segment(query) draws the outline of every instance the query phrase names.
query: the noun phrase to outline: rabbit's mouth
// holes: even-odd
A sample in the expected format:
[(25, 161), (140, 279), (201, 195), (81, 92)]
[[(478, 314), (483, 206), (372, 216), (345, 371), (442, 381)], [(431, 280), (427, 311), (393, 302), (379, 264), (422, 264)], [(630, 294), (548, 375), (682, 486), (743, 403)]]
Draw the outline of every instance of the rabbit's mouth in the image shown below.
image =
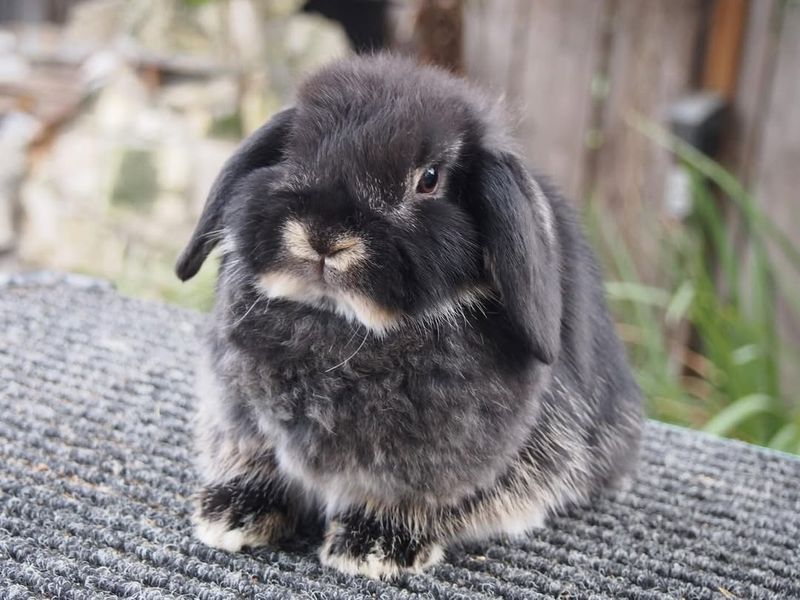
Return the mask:
[(484, 301), (494, 297), (494, 293), (488, 286), (482, 285), (469, 286), (459, 290), (451, 299), (441, 301), (415, 315), (408, 314), (400, 310), (383, 306), (362, 293), (340, 288), (321, 279), (303, 277), (284, 271), (272, 271), (261, 275), (258, 279), (257, 288), (266, 298), (289, 300), (338, 314), (352, 322), (360, 323), (375, 334), (381, 336), (401, 328), (404, 324), (415, 323), (419, 325), (434, 323), (440, 325), (444, 323), (463, 323), (466, 313), (474, 309), (479, 309)]
[(321, 274), (315, 277), (300, 276), (284, 271), (273, 271), (261, 275), (258, 279), (257, 288), (268, 298), (290, 300), (339, 314), (348, 320), (360, 323), (379, 336), (399, 327), (403, 320), (403, 313), (380, 305), (363, 294), (354, 291), (344, 290), (325, 279), (325, 275)]
[(298, 219), (290, 219), (283, 225), (281, 239), (283, 249), (278, 266), (259, 275), (257, 288), (268, 298), (279, 298), (293, 301), (336, 313), (351, 321), (360, 323), (375, 333), (380, 335), (398, 327), (405, 315), (399, 310), (387, 307), (354, 288), (353, 282), (357, 272), (369, 260), (368, 248), (363, 238), (355, 233), (341, 230), (334, 232), (321, 231)]

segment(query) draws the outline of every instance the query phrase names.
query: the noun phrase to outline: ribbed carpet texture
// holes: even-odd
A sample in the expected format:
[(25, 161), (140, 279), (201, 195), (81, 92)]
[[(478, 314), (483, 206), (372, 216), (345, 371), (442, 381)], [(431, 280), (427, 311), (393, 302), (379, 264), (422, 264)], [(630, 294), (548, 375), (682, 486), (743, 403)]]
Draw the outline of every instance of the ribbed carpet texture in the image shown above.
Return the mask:
[(121, 297), (106, 284), (71, 276), (38, 275), (0, 280), (0, 598), (99, 598), (494, 598), (800, 598), (800, 461), (790, 457), (653, 423), (648, 425), (638, 478), (631, 492), (554, 519), (548, 527), (520, 541), (481, 543), (449, 550), (445, 563), (427, 573), (384, 582), (342, 575), (319, 565), (313, 535), (279, 548), (265, 548), (234, 554), (208, 548), (193, 540), (189, 518), (195, 477), (191, 464), (191, 419), (193, 412), (193, 371), (203, 316), (166, 305)]

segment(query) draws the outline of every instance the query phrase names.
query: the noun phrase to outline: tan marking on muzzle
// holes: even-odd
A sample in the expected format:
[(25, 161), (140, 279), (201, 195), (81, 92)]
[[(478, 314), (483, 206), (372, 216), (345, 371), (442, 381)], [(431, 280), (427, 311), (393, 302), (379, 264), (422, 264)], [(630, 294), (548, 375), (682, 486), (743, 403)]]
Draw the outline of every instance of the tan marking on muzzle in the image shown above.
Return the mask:
[(304, 299), (305, 297), (314, 296), (313, 291), (307, 283), (302, 279), (289, 273), (277, 272), (269, 272), (261, 275), (259, 279), (259, 287), (266, 293), (267, 297), (274, 298)]
[(331, 249), (331, 254), (326, 257), (326, 265), (340, 271), (344, 271), (361, 262), (365, 261), (367, 257), (367, 251), (366, 246), (361, 238), (349, 234), (345, 234), (337, 238)]
[[(366, 246), (362, 239), (352, 234), (344, 234), (337, 237), (334, 241), (325, 260), (326, 265), (339, 271), (344, 271), (365, 260), (367, 256)], [(290, 220), (283, 226), (283, 238), (286, 249), (293, 257), (316, 262), (323, 258), (312, 246), (309, 239), (309, 232), (306, 226), (297, 220)]]
[(319, 260), (319, 255), (312, 247), (309, 240), (308, 230), (303, 224), (296, 220), (288, 220), (283, 228), (283, 238), (285, 247), (290, 254), (301, 259), (315, 261)]

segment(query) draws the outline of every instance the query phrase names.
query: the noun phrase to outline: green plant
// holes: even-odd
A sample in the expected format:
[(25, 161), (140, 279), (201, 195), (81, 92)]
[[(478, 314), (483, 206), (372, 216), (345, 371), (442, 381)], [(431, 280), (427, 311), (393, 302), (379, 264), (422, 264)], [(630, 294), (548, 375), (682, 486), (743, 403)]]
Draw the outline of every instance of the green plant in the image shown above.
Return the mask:
[(187, 282), (180, 282), (174, 271), (174, 262), (178, 252), (166, 252), (148, 248), (129, 253), (122, 270), (114, 279), (114, 283), (121, 293), (128, 295), (162, 300), (185, 307), (206, 312), (213, 307), (214, 285), (218, 269), (218, 260), (215, 255), (206, 261), (196, 276)]
[[(651, 124), (636, 123), (637, 127), (658, 143), (673, 151), (690, 177), (694, 209), (682, 228), (661, 227), (658, 236), (663, 239), (664, 283), (657, 286), (645, 285), (636, 265), (613, 225), (591, 210), (589, 216), (590, 229), (607, 256), (615, 279), (606, 284), (609, 298), (648, 403), (649, 415), (657, 419), (702, 429), (714, 434), (735, 437), (779, 450), (800, 453), (800, 402), (783, 387), (782, 369), (796, 359), (799, 349), (786, 344), (779, 333), (776, 306), (779, 301), (800, 317), (800, 305), (787, 282), (800, 274), (800, 248), (771, 221), (739, 181), (716, 162)], [(776, 278), (775, 255), (782, 255), (788, 267)], [(729, 225), (731, 213), (741, 225), (741, 236)]]

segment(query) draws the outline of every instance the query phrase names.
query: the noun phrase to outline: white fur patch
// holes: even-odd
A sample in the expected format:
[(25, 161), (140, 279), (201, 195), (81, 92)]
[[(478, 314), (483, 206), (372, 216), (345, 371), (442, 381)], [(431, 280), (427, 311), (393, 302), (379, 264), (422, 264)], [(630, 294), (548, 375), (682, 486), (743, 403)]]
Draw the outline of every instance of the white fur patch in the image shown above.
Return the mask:
[(284, 516), (276, 513), (260, 517), (257, 523), (251, 523), (244, 527), (230, 528), (227, 524), (225, 518), (210, 520), (196, 514), (192, 517), (195, 527), (195, 536), (204, 544), (230, 552), (239, 552), (244, 546), (255, 547), (268, 545), (283, 537), (293, 530), (294, 524), (287, 521)]
[(324, 298), (325, 294), (319, 289), (305, 281), (301, 278), (288, 273), (278, 272), (271, 272), (262, 275), (259, 279), (259, 286), (262, 292), (269, 298), (284, 298), (312, 304), (319, 301)]
[(223, 234), (219, 245), (220, 253), (223, 255), (231, 254), (235, 252), (238, 246), (237, 241), (233, 233), (227, 230)]
[(531, 176), (530, 180), (533, 192), (533, 200), (537, 209), (537, 215), (541, 218), (544, 231), (547, 238), (548, 246), (552, 248), (555, 244), (556, 236), (554, 221), (554, 217), (549, 202), (539, 184)]
[(544, 526), (546, 519), (546, 511), (539, 505), (529, 502), (512, 503), (511, 498), (507, 497), (505, 502), (500, 498), (489, 507), (467, 518), (464, 528), (456, 536), (459, 541), (479, 541), (500, 536), (510, 538), (522, 538), (531, 531)]
[(351, 313), (355, 316), (357, 320), (377, 334), (382, 334), (394, 328), (399, 324), (400, 318), (400, 314), (387, 308), (382, 307), (361, 294), (350, 292), (340, 292), (335, 296), (339, 301), (339, 306), (345, 305), (344, 314)]
[(332, 287), (324, 286), (289, 273), (276, 271), (261, 275), (258, 282), (260, 290), (269, 298), (284, 298), (317, 307), (331, 309), (348, 320), (361, 323), (375, 333), (382, 334), (400, 324), (400, 314), (380, 306), (363, 295), (353, 292), (339, 290)]
[(221, 549), (232, 553), (240, 551), (243, 546), (248, 545), (253, 545), (252, 540), (248, 540), (246, 533), (241, 529), (229, 529), (223, 521), (211, 521), (198, 517), (195, 520), (195, 537), (204, 544), (208, 546)]

